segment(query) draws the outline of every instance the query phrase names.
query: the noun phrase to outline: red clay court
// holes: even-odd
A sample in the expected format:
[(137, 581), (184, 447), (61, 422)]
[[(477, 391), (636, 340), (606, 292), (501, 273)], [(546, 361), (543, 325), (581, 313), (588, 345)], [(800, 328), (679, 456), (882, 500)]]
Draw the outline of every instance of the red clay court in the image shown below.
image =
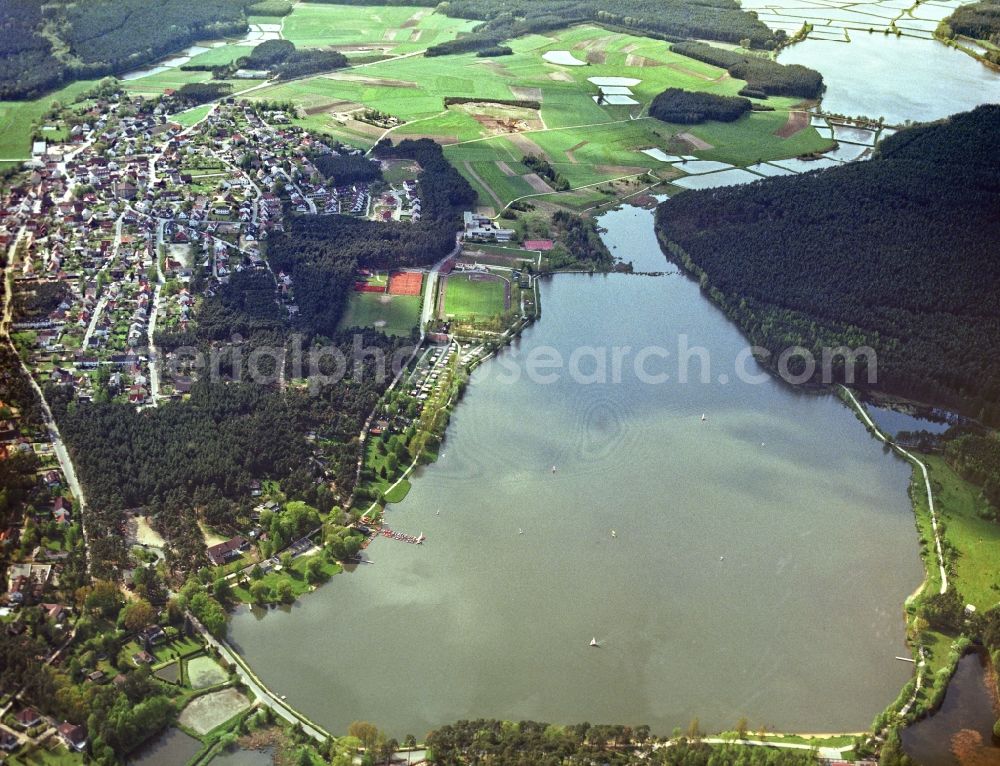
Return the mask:
[(423, 273), (415, 271), (405, 271), (403, 272), (395, 272), (390, 275), (388, 292), (392, 295), (404, 295), (415, 296), (421, 294), (423, 279)]

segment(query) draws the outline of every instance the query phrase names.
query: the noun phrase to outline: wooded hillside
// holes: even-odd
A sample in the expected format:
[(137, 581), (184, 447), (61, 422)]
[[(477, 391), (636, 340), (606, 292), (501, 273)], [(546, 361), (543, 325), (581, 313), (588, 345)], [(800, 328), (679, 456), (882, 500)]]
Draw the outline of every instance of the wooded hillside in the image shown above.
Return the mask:
[(994, 139), (1000, 132), (1000, 106), (988, 105), (938, 124), (906, 130), (886, 140), (874, 160), (796, 176), (764, 180), (747, 186), (685, 192), (663, 203), (657, 211), (657, 233), (682, 263), (705, 280), (715, 297), (755, 343), (776, 353), (795, 343), (815, 350), (824, 345), (872, 346), (878, 353), (878, 389), (958, 409), (994, 424), (1000, 423), (1000, 265), (995, 244), (1000, 240), (1000, 147)]

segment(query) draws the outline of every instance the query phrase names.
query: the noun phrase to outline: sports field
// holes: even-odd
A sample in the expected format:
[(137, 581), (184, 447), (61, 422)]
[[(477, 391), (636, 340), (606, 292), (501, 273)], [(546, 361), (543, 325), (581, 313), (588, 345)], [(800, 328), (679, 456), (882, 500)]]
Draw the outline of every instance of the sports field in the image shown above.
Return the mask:
[(469, 275), (458, 272), (450, 274), (445, 283), (444, 314), (455, 318), (484, 317), (500, 315), (505, 312), (505, 295), (507, 283), (499, 278), (484, 278), (480, 275)]
[(388, 290), (391, 295), (396, 296), (420, 296), (423, 283), (423, 273), (415, 271), (401, 271), (390, 274)]
[(346, 312), (340, 323), (340, 328), (365, 327), (380, 329), (388, 335), (407, 336), (419, 322), (421, 303), (421, 295), (390, 295), (375, 293), (352, 292), (348, 304)]

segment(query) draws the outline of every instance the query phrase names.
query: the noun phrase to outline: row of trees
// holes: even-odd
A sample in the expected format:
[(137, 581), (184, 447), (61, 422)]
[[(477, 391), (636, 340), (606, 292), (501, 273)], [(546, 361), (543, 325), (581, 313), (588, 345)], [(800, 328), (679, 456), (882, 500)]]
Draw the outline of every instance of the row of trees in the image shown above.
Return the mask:
[(803, 65), (791, 64), (781, 64), (769, 58), (739, 53), (699, 42), (686, 41), (673, 44), (670, 48), (673, 52), (726, 69), (732, 77), (747, 81), (750, 91), (747, 95), (763, 94), (807, 98), (819, 98), (824, 88), (822, 74)]
[[(767, 347), (774, 360), (783, 349), (801, 344), (820, 359), (823, 347), (869, 346), (877, 352), (877, 388), (958, 409), (994, 425), (1000, 423), (1000, 264), (992, 255), (1000, 235), (1000, 192), (994, 170), (1000, 163), (1000, 148), (990, 137), (1000, 131), (1000, 106), (988, 105), (934, 125), (906, 130), (884, 141), (873, 161), (725, 189), (686, 192), (663, 203), (657, 211), (657, 233), (676, 259), (704, 280), (716, 299), (757, 345)], [(941, 167), (962, 167), (961, 179), (941, 173)]]
[(651, 103), (649, 111), (650, 115), (666, 122), (685, 124), (694, 124), (710, 120), (729, 122), (735, 121), (752, 109), (752, 102), (746, 98), (683, 90), (678, 88), (669, 88), (656, 96)]
[[(713, 746), (704, 743), (697, 720), (693, 721), (686, 734), (675, 731), (676, 741), (669, 747), (649, 748), (650, 731), (648, 726), (594, 725), (584, 723), (572, 726), (562, 726), (530, 721), (517, 722), (479, 719), (459, 721), (431, 732), (427, 739), (428, 749), (433, 753), (434, 763), (446, 766), (493, 762), (519, 766), (582, 764), (600, 763), (615, 766), (650, 763), (665, 766), (708, 766), (718, 764), (737, 766), (811, 766), (819, 763), (814, 751), (768, 748), (728, 744)], [(737, 734), (746, 735), (746, 725), (744, 720), (737, 728)]]

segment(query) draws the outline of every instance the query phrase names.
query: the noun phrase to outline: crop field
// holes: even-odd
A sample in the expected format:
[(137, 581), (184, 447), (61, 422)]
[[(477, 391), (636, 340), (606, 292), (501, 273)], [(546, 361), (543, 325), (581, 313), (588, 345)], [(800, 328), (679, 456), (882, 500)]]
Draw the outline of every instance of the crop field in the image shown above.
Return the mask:
[(343, 329), (358, 327), (369, 327), (379, 329), (388, 335), (407, 336), (419, 322), (421, 303), (421, 296), (398, 295), (394, 296), (384, 294), (352, 292), (346, 311), (339, 326)]
[[(669, 153), (686, 153), (743, 166), (765, 159), (782, 159), (831, 146), (811, 125), (784, 137), (780, 133), (797, 99), (773, 97), (766, 102), (776, 111), (752, 113), (734, 123), (709, 122), (693, 126), (670, 125), (645, 116), (650, 100), (668, 86), (734, 95), (746, 84), (731, 77), (725, 70), (670, 52), (666, 43), (583, 24), (550, 35), (529, 35), (510, 42), (515, 54), (490, 60), (472, 54), (430, 58), (419, 56), (386, 59), (359, 68), (261, 89), (250, 97), (289, 99), (309, 110), (304, 124), (348, 141), (358, 138), (356, 128), (330, 118), (323, 110), (336, 111), (345, 102), (375, 108), (406, 121), (392, 132), (395, 139), (428, 136), (445, 145), (447, 156), (478, 192), (480, 205), (498, 210), (516, 198), (544, 192), (520, 161), (528, 154), (543, 156), (573, 189), (653, 171), (669, 177), (672, 168), (643, 154), (641, 150), (658, 148)], [(379, 7), (373, 15), (362, 15), (356, 7), (301, 5), (285, 21), (286, 34), (333, 46), (346, 39), (352, 44), (381, 44), (403, 23), (429, 25), (440, 16), (425, 9)], [(627, 77), (636, 83), (629, 86), (634, 105), (597, 104), (598, 89), (591, 78)], [(587, 66), (564, 66), (544, 61), (543, 53), (565, 50)], [(489, 101), (540, 102), (540, 109), (507, 109)], [(446, 107), (445, 97), (477, 100)], [(360, 143), (369, 147), (377, 136), (368, 135)], [(676, 138), (680, 133), (690, 137), (689, 143)]]
[[(364, 108), (380, 110), (405, 122), (391, 131), (392, 139), (430, 137), (446, 146), (446, 155), (477, 190), (480, 205), (498, 211), (518, 197), (548, 193), (521, 161), (528, 153), (543, 157), (572, 189), (551, 198), (576, 208), (600, 196), (591, 189), (602, 182), (653, 172), (665, 179), (678, 173), (641, 152), (648, 148), (743, 166), (823, 150), (833, 144), (809, 124), (785, 137), (789, 113), (797, 104), (796, 99), (773, 97), (766, 102), (774, 112), (754, 112), (733, 123), (709, 122), (693, 126), (670, 125), (646, 116), (651, 98), (671, 86), (732, 96), (745, 85), (722, 69), (670, 52), (668, 43), (583, 24), (544, 35), (532, 34), (508, 42), (515, 54), (491, 59), (469, 54), (427, 58), (420, 51), (472, 29), (474, 22), (448, 18), (430, 8), (390, 6), (354, 6), (301, 2), (281, 20), (283, 37), (302, 47), (334, 48), (359, 57), (386, 56), (345, 69), (263, 87), (247, 94), (248, 98), (290, 101), (299, 108), (295, 123), (367, 149), (383, 135), (384, 129), (356, 119)], [(206, 82), (212, 74), (175, 68), (124, 83), (130, 92), (152, 95), (193, 82)], [(628, 78), (631, 104), (596, 103), (599, 89), (593, 78)], [(194, 64), (227, 63), (251, 49), (231, 42), (193, 57)], [(0, 103), (0, 123), (30, 120), (29, 112)], [(24, 126), (13, 132), (5, 130), (2, 142), (27, 147)], [(544, 54), (567, 55), (586, 65), (568, 66), (545, 61)], [(230, 81), (236, 93), (255, 86), (256, 80)], [(447, 98), (472, 99), (474, 103), (444, 104)], [(497, 101), (520, 101), (520, 107), (504, 106)], [(186, 124), (198, 116), (194, 113), (181, 117)], [(0, 151), (0, 159), (19, 156)]]
[(301, 48), (312, 47), (361, 48), (404, 54), (452, 39), (462, 32), (471, 28), (476, 23), (432, 13), (431, 9), (408, 7), (370, 7), (299, 3), (284, 21), (283, 36)]
[(445, 284), (444, 314), (458, 318), (496, 316), (505, 312), (505, 291), (507, 283), (499, 278), (484, 278), (480, 275), (467, 275), (459, 272), (450, 274)]

